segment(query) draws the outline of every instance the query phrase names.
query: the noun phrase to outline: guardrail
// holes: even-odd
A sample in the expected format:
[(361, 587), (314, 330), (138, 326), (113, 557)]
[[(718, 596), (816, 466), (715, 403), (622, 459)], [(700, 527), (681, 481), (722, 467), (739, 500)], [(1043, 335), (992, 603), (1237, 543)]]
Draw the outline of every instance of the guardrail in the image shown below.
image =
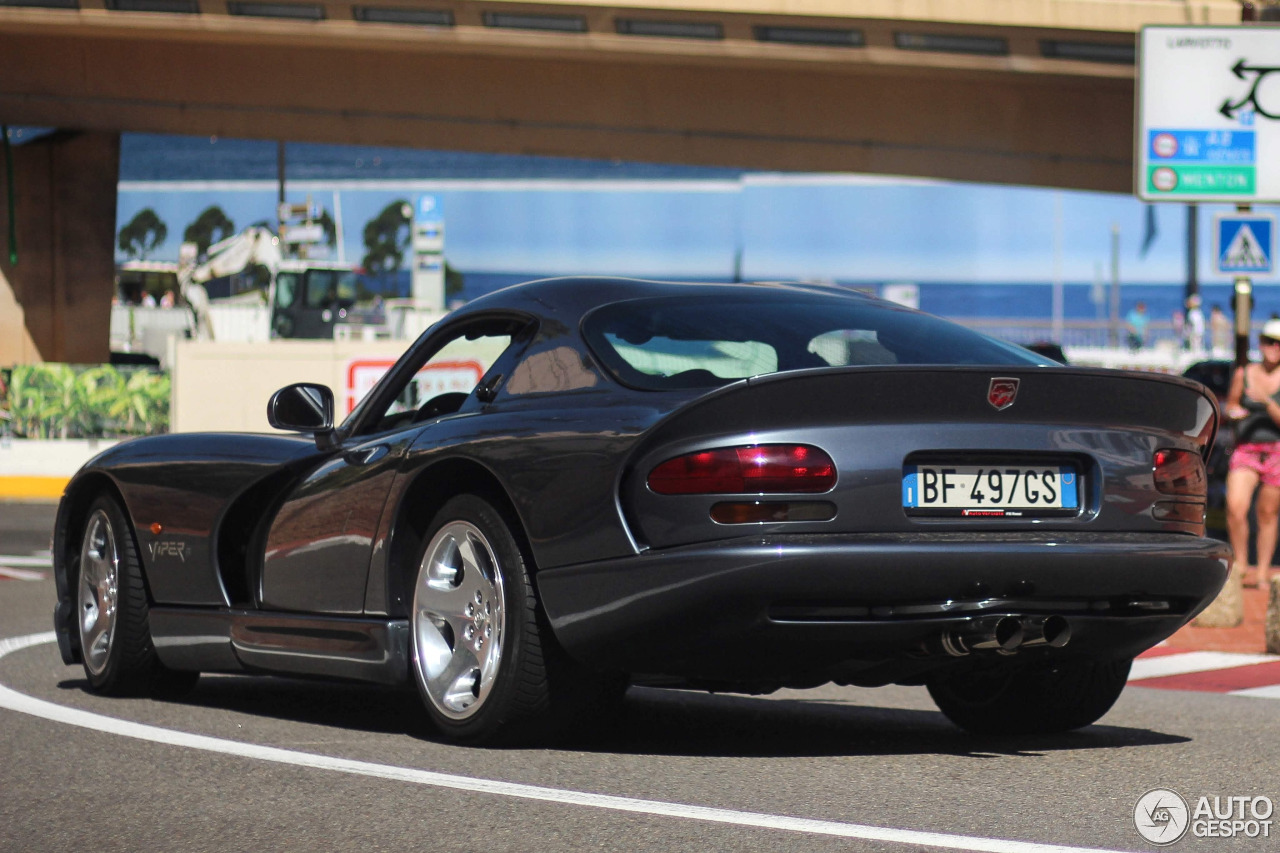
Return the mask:
[[(1066, 347), (1122, 347), (1126, 345), (1127, 333), (1125, 326), (1113, 327), (1109, 321), (1103, 320), (1084, 321), (1074, 320), (1063, 322), (1061, 337), (1055, 333), (1055, 325), (1052, 321), (1021, 318), (973, 318), (951, 317), (953, 321), (989, 335), (1020, 344), (1043, 342), (1054, 342)], [(1182, 338), (1170, 321), (1153, 321), (1149, 322), (1146, 346), (1153, 348), (1164, 346), (1178, 347)], [(1263, 321), (1253, 323), (1254, 335), (1260, 331)]]

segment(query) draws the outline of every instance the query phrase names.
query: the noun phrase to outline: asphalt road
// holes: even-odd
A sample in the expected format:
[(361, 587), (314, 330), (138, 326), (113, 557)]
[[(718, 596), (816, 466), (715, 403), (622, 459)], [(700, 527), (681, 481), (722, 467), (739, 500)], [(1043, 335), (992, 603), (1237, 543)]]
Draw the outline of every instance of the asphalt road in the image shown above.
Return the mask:
[[(528, 749), (463, 748), (438, 742), (424, 725), (415, 696), (374, 688), (271, 678), (208, 675), (184, 701), (101, 698), (88, 692), (80, 668), (63, 666), (53, 643), (44, 641), (20, 648), (0, 641), (0, 851), (502, 851), (784, 851), (961, 849), (1035, 853), (1032, 844), (1111, 850), (1155, 850), (1133, 827), (1137, 799), (1152, 788), (1171, 788), (1195, 806), (1198, 797), (1265, 796), (1280, 802), (1280, 704), (1272, 700), (1130, 687), (1101, 724), (1064, 736), (1004, 739), (972, 737), (950, 726), (920, 688), (827, 688), (755, 698), (633, 689), (618, 720), (559, 743)], [(47, 634), (54, 597), (52, 580), (0, 580), (0, 639)], [(47, 550), (52, 511), (0, 504), (0, 555), (29, 556)], [(1214, 851), (1277, 850), (1275, 839), (1188, 837), (1170, 849)]]

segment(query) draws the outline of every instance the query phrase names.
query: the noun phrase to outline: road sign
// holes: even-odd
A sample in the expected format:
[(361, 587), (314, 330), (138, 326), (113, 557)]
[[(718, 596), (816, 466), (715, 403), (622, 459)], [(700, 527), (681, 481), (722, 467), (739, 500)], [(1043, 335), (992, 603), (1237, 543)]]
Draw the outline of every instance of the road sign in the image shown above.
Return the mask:
[(306, 223), (308, 224), (281, 225), (280, 229), (282, 237), (286, 243), (319, 243), (325, 241), (325, 232), (322, 225), (318, 223)]
[[(470, 392), (482, 378), (484, 370), (480, 362), (473, 357), (429, 363), (420, 369), (414, 380), (418, 390), (416, 399), (420, 403), (440, 394), (451, 391)], [(355, 407), (370, 391), (395, 362), (392, 358), (364, 357), (347, 360), (347, 414), (353, 411)]]
[(1261, 25), (1229, 27), (1148, 26), (1139, 35), (1138, 118), (1135, 137), (1135, 192), (1143, 201), (1214, 201), (1238, 204), (1280, 200), (1280, 28)]
[(1268, 215), (1246, 214), (1220, 214), (1215, 217), (1214, 242), (1215, 269), (1219, 274), (1232, 275), (1259, 275), (1272, 273), (1274, 267), (1274, 243), (1275, 227), (1274, 218)]
[(411, 245), (414, 257), (411, 276), (411, 290), (413, 298), (420, 306), (442, 311), (445, 306), (444, 244), (444, 220), (441, 198), (431, 193), (418, 197), (411, 229)]

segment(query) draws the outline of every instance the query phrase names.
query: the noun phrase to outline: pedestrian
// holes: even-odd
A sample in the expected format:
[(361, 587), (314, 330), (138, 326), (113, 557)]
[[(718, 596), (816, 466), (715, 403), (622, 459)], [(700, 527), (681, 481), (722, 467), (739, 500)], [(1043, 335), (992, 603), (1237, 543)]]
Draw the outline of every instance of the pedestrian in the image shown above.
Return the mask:
[(1128, 343), (1130, 350), (1137, 351), (1146, 345), (1149, 320), (1144, 302), (1140, 301), (1127, 314), (1125, 319), (1128, 337)]
[(1201, 299), (1199, 295), (1193, 293), (1186, 298), (1186, 320), (1185, 324), (1186, 340), (1185, 348), (1195, 354), (1200, 354), (1204, 349), (1205, 318), (1201, 306)]
[(1268, 584), (1277, 538), (1277, 518), (1280, 513), (1280, 321), (1271, 320), (1264, 325), (1259, 340), (1261, 362), (1242, 365), (1234, 371), (1224, 411), (1235, 427), (1236, 445), (1229, 462), (1227, 481), (1227, 514), (1228, 534), (1234, 554), (1234, 567), (1242, 576), (1249, 572), (1249, 510), (1252, 502), (1257, 526), (1255, 582), (1260, 588)]
[(1220, 358), (1227, 358), (1233, 350), (1233, 326), (1220, 305), (1216, 304), (1211, 307), (1208, 323), (1211, 342), (1211, 348), (1214, 356)]

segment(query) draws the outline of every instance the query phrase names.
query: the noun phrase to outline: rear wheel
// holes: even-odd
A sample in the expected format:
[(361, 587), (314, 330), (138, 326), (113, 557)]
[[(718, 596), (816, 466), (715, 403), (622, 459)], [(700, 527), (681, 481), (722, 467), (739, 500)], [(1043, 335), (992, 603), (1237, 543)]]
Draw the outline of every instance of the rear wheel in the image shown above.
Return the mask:
[(487, 502), (474, 496), (460, 496), (448, 502), (433, 519), (430, 537), (422, 553), (414, 589), (411, 629), (413, 675), (431, 718), (443, 733), (458, 740), (482, 740), (538, 717), (549, 705), (549, 681), (543, 659), (543, 639), (536, 615), (536, 604), (524, 559), (502, 516)]
[(1068, 731), (1093, 724), (1110, 709), (1123, 690), (1129, 673), (1131, 660), (1101, 662), (1081, 661), (1064, 662), (1050, 667), (1008, 671), (972, 672), (935, 679), (927, 684), (930, 694), (943, 714), (960, 727), (978, 734), (1044, 734)]
[(90, 685), (97, 692), (112, 695), (132, 695), (143, 694), (179, 695), (190, 690), (198, 679), (199, 673), (167, 670), (157, 658), (150, 634), (148, 621), (149, 605), (137, 549), (128, 522), (116, 501), (106, 495), (98, 497), (90, 506), (82, 535), (77, 588), (77, 622), (84, 669)]
[(466, 495), (453, 498), (438, 513), (430, 526), (431, 534), (421, 554), (414, 588), (411, 618), (412, 673), (430, 717), (443, 735), (461, 741), (514, 740), (551, 734), (592, 706), (601, 694), (603, 679), (571, 662), (559, 649), (541, 613), (530, 577), (529, 565), (504, 515), (485, 499)]

